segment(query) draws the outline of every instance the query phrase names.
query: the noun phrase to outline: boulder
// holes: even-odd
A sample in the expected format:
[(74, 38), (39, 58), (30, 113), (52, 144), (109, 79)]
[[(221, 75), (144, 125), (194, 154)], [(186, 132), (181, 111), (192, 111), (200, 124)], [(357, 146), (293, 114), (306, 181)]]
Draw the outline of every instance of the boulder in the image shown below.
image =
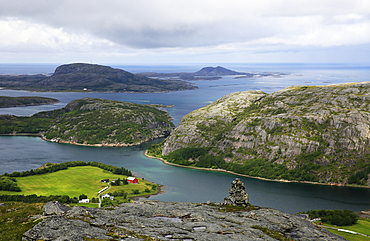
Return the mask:
[(57, 201), (49, 201), (51, 202), (46, 203), (43, 209), (43, 214), (46, 215), (60, 215), (65, 213), (71, 210), (71, 208), (62, 204)]
[(112, 237), (107, 236), (107, 231), (96, 227), (93, 227), (86, 222), (76, 219), (68, 219), (63, 216), (56, 215), (48, 218), (39, 223), (32, 229), (23, 234), (22, 241), (50, 240), (67, 240), (82, 241), (86, 238), (103, 240), (112, 239)]

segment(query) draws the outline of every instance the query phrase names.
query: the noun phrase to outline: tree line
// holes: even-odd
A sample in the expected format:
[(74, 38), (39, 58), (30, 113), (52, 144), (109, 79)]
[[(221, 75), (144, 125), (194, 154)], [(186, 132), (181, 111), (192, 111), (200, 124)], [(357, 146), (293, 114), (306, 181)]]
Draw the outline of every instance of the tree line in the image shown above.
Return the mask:
[(13, 201), (17, 202), (34, 203), (45, 203), (51, 201), (56, 201), (69, 204), (70, 203), (78, 203), (78, 201), (79, 201), (77, 197), (72, 198), (67, 195), (59, 195), (41, 196), (43, 195), (37, 196), (36, 194), (32, 194), (30, 195), (0, 195), (0, 201), (6, 202)]
[[(210, 148), (200, 148), (186, 147), (174, 151), (167, 155), (162, 157), (169, 162), (186, 166), (190, 166), (206, 168), (218, 169), (218, 168), (237, 173), (257, 177), (272, 179), (279, 179), (303, 181), (309, 181), (318, 182), (319, 180), (315, 173), (319, 166), (311, 162), (301, 163), (299, 167), (290, 170), (283, 164), (279, 164), (271, 162), (262, 158), (258, 158), (252, 159), (247, 162), (242, 164), (229, 162), (228, 164), (223, 157), (227, 155), (221, 153), (216, 156), (214, 155), (208, 154)], [(153, 145), (148, 148), (148, 152), (149, 156), (153, 151), (154, 155), (158, 153), (158, 146)], [(194, 161), (189, 161), (190, 158)]]
[(350, 210), (342, 210), (344, 211), (338, 210), (311, 210), (306, 212), (310, 217), (310, 219), (321, 218), (322, 223), (328, 223), (333, 225), (342, 226), (349, 226), (355, 224), (358, 220), (359, 216), (352, 211)]

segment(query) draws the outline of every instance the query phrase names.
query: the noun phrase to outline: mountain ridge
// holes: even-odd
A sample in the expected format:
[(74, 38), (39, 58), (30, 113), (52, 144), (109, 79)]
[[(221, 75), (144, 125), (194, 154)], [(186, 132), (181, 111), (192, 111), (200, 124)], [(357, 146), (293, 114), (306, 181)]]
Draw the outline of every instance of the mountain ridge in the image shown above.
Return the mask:
[(189, 166), (211, 168), (219, 168), (238, 173), (263, 178), (328, 183), (343, 185), (353, 184), (366, 186), (370, 186), (369, 178), (370, 174), (369, 160), (370, 150), (370, 82), (320, 86), (292, 86), (285, 89), (268, 94), (261, 91), (250, 91), (231, 93), (208, 105), (192, 112), (183, 117), (179, 125), (165, 141), (162, 145), (147, 151), (161, 156), (173, 163)]
[(80, 63), (72, 63), (58, 66), (55, 71), (51, 76), (41, 75), (26, 75), (14, 76), (4, 75), (0, 76), (0, 87), (8, 89), (14, 89), (38, 91), (67, 91), (90, 92), (138, 92), (142, 93), (149, 92), (167, 92), (172, 91), (196, 89), (197, 87), (181, 80), (165, 80), (149, 78), (141, 75), (136, 75), (123, 70), (101, 65)]

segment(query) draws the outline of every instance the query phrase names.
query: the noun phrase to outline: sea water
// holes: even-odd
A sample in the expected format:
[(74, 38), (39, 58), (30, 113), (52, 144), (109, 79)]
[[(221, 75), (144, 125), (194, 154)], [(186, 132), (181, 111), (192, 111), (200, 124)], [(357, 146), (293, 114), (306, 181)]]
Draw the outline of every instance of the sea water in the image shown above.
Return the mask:
[[(35, 169), (47, 162), (61, 162), (78, 160), (87, 161), (96, 161), (130, 169), (138, 176), (163, 185), (163, 193), (149, 198), (164, 201), (205, 202), (210, 201), (221, 202), (228, 193), (231, 181), (238, 176), (229, 174), (170, 166), (155, 159), (146, 158), (143, 154), (148, 145), (163, 140), (158, 140), (133, 147), (88, 147), (46, 142), (37, 137), (0, 136), (0, 174)], [(44, 96), (59, 99), (60, 103), (53, 105), (49, 105), (0, 109), (0, 114), (31, 115), (40, 111), (51, 110), (64, 107), (67, 103), (75, 99), (86, 97), (91, 97), (133, 102), (143, 104), (155, 104), (176, 105), (166, 109), (174, 119), (174, 124), (178, 125), (182, 117), (188, 113), (232, 92), (250, 90), (260, 90), (270, 93), (291, 85), (317, 85), (364, 81), (369, 80), (370, 70), (367, 66), (333, 65), (240, 65), (224, 66), (234, 70), (257, 73), (270, 72), (287, 73), (278, 78), (272, 77), (249, 79), (236, 79), (232, 76), (226, 76), (219, 80), (191, 82), (197, 85), (200, 89), (194, 90), (164, 93), (73, 93), (32, 92), (20, 91), (0, 90), (0, 95), (7, 96)], [(291, 183), (285, 183), (266, 181), (251, 178), (239, 177), (245, 184), (251, 203), (258, 206), (271, 207), (291, 213), (313, 209), (349, 209), (355, 211), (370, 209), (370, 189)], [(155, 71), (155, 68), (175, 72), (187, 69), (193, 72), (198, 70), (198, 66), (182, 66), (125, 66), (120, 67), (126, 70), (136, 72)]]

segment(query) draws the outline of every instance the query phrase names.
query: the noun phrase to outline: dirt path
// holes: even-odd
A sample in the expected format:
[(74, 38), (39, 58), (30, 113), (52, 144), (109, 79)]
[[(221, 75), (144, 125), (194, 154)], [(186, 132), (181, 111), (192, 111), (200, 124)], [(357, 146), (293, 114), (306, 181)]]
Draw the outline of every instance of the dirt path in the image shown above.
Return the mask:
[(99, 201), (99, 203), (98, 207), (101, 208), (101, 203), (102, 201), (100, 195), (101, 197), (101, 194), (109, 190), (111, 187), (110, 183), (108, 183), (108, 188), (103, 192), (99, 193), (97, 197), (98, 197)]

